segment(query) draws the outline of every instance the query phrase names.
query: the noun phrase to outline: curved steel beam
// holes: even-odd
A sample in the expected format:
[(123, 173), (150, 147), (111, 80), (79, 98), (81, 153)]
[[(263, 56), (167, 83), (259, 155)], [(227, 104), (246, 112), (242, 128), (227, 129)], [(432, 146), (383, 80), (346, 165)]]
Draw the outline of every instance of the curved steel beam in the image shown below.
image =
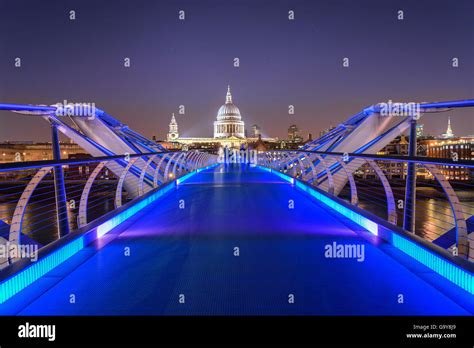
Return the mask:
[[(153, 179), (153, 186), (154, 188), (158, 187), (158, 178), (161, 177), (161, 180), (160, 184), (164, 182), (165, 180), (164, 175), (160, 175), (160, 173), (159, 172), (162, 166), (162, 165), (167, 157), (171, 155), (167, 154), (163, 154), (159, 162), (156, 167)], [(164, 169), (163, 172), (164, 174)]]
[(187, 152), (182, 152), (178, 157), (173, 166), (172, 172), (173, 176), (173, 178), (176, 178), (176, 169), (179, 164), (179, 166), (181, 169), (182, 167), (181, 161), (184, 161), (187, 154), (185, 153)]
[(351, 204), (356, 205), (358, 204), (358, 196), (356, 184), (353, 176), (351, 172), (348, 170), (346, 165), (343, 160), (337, 159), (337, 161), (341, 166), (345, 172), (347, 177), (350, 184), (351, 196)]
[[(44, 167), (39, 170), (29, 182), (22, 194), (15, 208), (12, 219), (12, 222), (10, 226), (8, 241), (10, 245), (14, 245), (18, 246), (21, 245), (21, 235), (24, 217), (28, 203), (38, 185), (48, 173), (52, 171), (54, 167)], [(0, 262), (2, 265), (9, 262), (6, 256), (7, 261), (3, 257)]]
[(105, 161), (99, 163), (90, 175), (86, 183), (82, 192), (80, 202), (78, 215), (77, 220), (78, 227), (84, 227), (87, 223), (87, 208), (89, 195), (93, 184), (96, 178), (101, 171), (106, 165), (109, 161)]
[(175, 152), (171, 157), (168, 162), (166, 166), (164, 174), (164, 178), (165, 182), (169, 181), (169, 168), (175, 157), (180, 154), (179, 152)]
[[(301, 174), (302, 176), (305, 170), (305, 164), (303, 162), (300, 158), (301, 157), (297, 157), (298, 164), (301, 170)], [(298, 176), (298, 172), (299, 171), (295, 170), (296, 173), (295, 178), (299, 177)], [(296, 166), (297, 165), (293, 166), (296, 167)]]
[(266, 167), (273, 168), (274, 168), (274, 163), (273, 159), (276, 158), (270, 153), (263, 153), (260, 157), (262, 161), (262, 165)]
[(281, 153), (280, 151), (279, 156), (279, 158), (277, 163), (278, 167), (277, 170), (282, 171), (285, 167), (288, 168), (287, 164), (289, 160), (286, 158), (290, 158), (292, 156), (288, 153), (285, 152)]
[(456, 245), (458, 249), (458, 254), (463, 257), (472, 260), (474, 259), (474, 253), (470, 249), (468, 238), (466, 220), (464, 211), (457, 195), (449, 182), (440, 171), (439, 168), (432, 164), (420, 164), (423, 166), (430, 172), (438, 182), (447, 196), (453, 215), (456, 231)]
[(205, 166), (206, 160), (207, 158), (206, 153), (201, 153), (201, 155), (199, 159), (199, 168), (200, 168)]
[(285, 152), (283, 153), (283, 157), (279, 162), (279, 169), (277, 170), (281, 171), (285, 169), (285, 167), (287, 171), (289, 170), (288, 167), (290, 161), (291, 155), (290, 153)]
[(397, 215), (395, 207), (395, 201), (392, 189), (388, 180), (383, 171), (377, 164), (374, 160), (366, 159), (366, 161), (374, 171), (379, 178), (383, 186), (385, 192), (387, 204), (387, 220), (391, 223), (397, 225)]
[(204, 165), (202, 165), (204, 157), (204, 154), (203, 153), (199, 153), (196, 158), (196, 169), (201, 167)]
[(309, 164), (309, 165), (311, 168), (311, 172), (310, 172), (306, 175), (303, 176), (303, 180), (308, 181), (306, 180), (310, 180), (306, 177), (310, 176), (310, 178), (315, 178), (317, 175), (317, 171), (310, 154), (305, 153), (303, 154)]
[[(315, 156), (322, 164), (327, 175), (328, 179), (328, 193), (333, 194), (334, 192), (334, 183), (332, 174), (328, 167), (326, 162), (322, 156), (318, 154), (315, 154)], [(316, 183), (316, 186), (319, 186), (319, 183)]]
[(133, 165), (140, 157), (133, 157), (135, 158), (131, 158), (127, 165), (123, 170), (121, 174), (118, 182), (116, 191), (115, 196), (115, 208), (121, 207), (122, 203), (122, 191), (125, 178), (130, 169)]
[(199, 152), (197, 151), (193, 151), (189, 157), (188, 160), (189, 161), (191, 170), (195, 170), (197, 169), (197, 165), (196, 160), (199, 154)]
[(140, 196), (144, 194), (144, 190), (143, 185), (146, 172), (149, 166), (154, 160), (157, 156), (158, 155), (152, 155), (148, 160), (142, 170), (140, 176), (139, 181), (138, 192), (138, 196)]

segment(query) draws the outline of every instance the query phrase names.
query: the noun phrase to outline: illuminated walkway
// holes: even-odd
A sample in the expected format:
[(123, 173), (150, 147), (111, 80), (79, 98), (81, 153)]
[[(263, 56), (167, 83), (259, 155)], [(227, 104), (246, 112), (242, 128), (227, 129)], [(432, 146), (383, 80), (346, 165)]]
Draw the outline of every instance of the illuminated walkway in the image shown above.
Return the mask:
[[(365, 314), (466, 315), (473, 311), (473, 305), (459, 289), (387, 244), (378, 245), (356, 226), (336, 213), (325, 208), (275, 175), (254, 168), (242, 170), (238, 167), (225, 168), (221, 166), (196, 175), (125, 223), (121, 230), (108, 233), (96, 246), (90, 246), (2, 305), (1, 314), (44, 315), (78, 315), (155, 314), (159, 315), (260, 314), (339, 314), (358, 315)], [(324, 258), (325, 246), (334, 242), (341, 244), (361, 244), (365, 246), (365, 260)], [(185, 303), (179, 303), (180, 293), (185, 295)], [(240, 256), (234, 256), (234, 247), (239, 247)], [(289, 294), (294, 294), (294, 303), (288, 303)], [(289, 208), (290, 200), (294, 200), (294, 209)]]

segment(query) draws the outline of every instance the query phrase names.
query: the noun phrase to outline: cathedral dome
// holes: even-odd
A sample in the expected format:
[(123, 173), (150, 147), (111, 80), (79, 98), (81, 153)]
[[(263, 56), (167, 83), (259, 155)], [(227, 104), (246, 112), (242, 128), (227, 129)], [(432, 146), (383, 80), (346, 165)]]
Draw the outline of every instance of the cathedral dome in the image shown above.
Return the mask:
[(238, 107), (231, 103), (227, 104), (227, 103), (223, 105), (219, 109), (217, 117), (224, 116), (236, 116), (241, 117), (239, 108)]
[(241, 119), (240, 109), (232, 103), (232, 96), (230, 90), (230, 85), (228, 87), (225, 104), (220, 107), (218, 111), (217, 117), (217, 121), (214, 122), (214, 138), (227, 138), (232, 137), (245, 138), (245, 134), (244, 123)]

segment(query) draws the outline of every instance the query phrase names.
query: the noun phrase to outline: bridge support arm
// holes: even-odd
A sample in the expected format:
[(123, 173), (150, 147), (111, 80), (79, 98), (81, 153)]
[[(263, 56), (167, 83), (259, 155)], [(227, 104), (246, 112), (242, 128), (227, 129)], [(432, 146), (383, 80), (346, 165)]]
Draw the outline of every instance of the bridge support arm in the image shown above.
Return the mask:
[[(55, 187), (56, 207), (57, 219), (59, 236), (62, 237), (69, 233), (69, 226), (67, 206), (66, 194), (63, 169), (61, 165), (54, 166), (54, 183)], [(57, 125), (54, 121), (51, 122), (52, 140), (52, 144), (53, 160), (61, 160), (60, 151), (60, 146)]]
[[(407, 167), (406, 188), (404, 212), (404, 222), (403, 226), (405, 230), (415, 233), (415, 220), (416, 198), (416, 162), (409, 162)], [(409, 151), (408, 155), (413, 157), (416, 156), (416, 149), (417, 145), (416, 136), (416, 128), (417, 122), (415, 118), (412, 118), (410, 124)]]

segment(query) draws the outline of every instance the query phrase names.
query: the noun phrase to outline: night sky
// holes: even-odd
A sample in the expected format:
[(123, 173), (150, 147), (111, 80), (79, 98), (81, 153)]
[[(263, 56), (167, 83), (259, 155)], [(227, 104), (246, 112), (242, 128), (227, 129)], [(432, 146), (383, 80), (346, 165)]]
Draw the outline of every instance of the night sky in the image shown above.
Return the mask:
[[(340, 123), (367, 106), (382, 101), (430, 101), (474, 98), (474, 0), (419, 1), (343, 0), (309, 1), (230, 0), (156, 1), (147, 0), (105, 1), (0, 0), (0, 103), (52, 104), (63, 101), (91, 102), (146, 136), (165, 137), (172, 111), (177, 113), (179, 104), (186, 105), (186, 115), (177, 115), (181, 136), (212, 136), (212, 124), (220, 105), (224, 103), (227, 84), (231, 85), (234, 102), (240, 109), (248, 131), (255, 122), (262, 127), (264, 135), (285, 137), (288, 126), (295, 123), (302, 129), (305, 138), (310, 131), (315, 138), (321, 129)], [(46, 121), (0, 111), (0, 140), (46, 140), (50, 137)], [(448, 114), (452, 117), (453, 130), (456, 135), (474, 134), (474, 110), (467, 110), (429, 115), (421, 119), (427, 133), (437, 135), (445, 131)], [(351, 60), (348, 69), (341, 66), (344, 56)], [(69, 20), (69, 10), (76, 10), (76, 21)], [(295, 10), (295, 21), (288, 20), (288, 10)], [(131, 58), (131, 68), (124, 68), (124, 57)], [(452, 57), (459, 58), (459, 68), (452, 68)], [(404, 21), (396, 20), (399, 9), (404, 11)], [(16, 56), (22, 59), (21, 69), (14, 66)], [(289, 104), (295, 105), (295, 115), (288, 115)], [(178, 12), (185, 10), (185, 21), (179, 21)], [(240, 68), (233, 67), (234, 57), (240, 58)]]

